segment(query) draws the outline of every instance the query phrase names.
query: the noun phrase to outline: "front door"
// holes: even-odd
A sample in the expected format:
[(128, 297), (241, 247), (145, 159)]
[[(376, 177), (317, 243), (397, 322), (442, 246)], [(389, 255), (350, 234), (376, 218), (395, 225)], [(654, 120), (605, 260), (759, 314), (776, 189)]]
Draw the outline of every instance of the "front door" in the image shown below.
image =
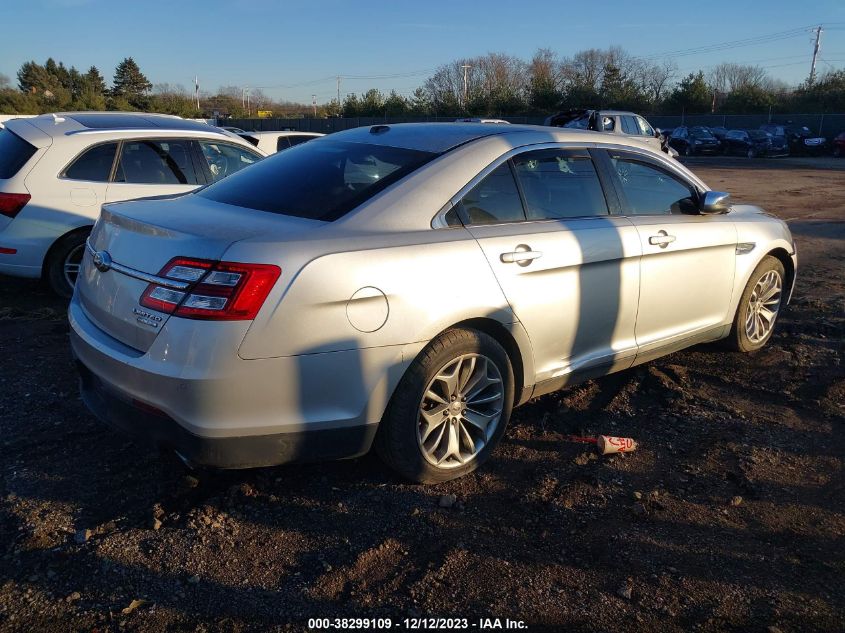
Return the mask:
[(679, 342), (722, 325), (729, 317), (728, 312), (733, 286), (737, 237), (736, 229), (729, 215), (700, 215), (696, 213), (698, 195), (693, 185), (671, 170), (638, 154), (610, 151), (609, 155), (620, 194), (622, 211), (637, 229), (642, 251), (639, 306), (636, 327), (636, 339), (641, 354), (674, 342)]
[(586, 150), (560, 149), (529, 150), (502, 164), (462, 197), (458, 208), (462, 219), (481, 247), (514, 312), (527, 331), (534, 351), (537, 383), (550, 381), (560, 387), (573, 372), (598, 368), (618, 369), (630, 366), (636, 353), (634, 334), (637, 305), (640, 245), (636, 230), (627, 219), (609, 215), (608, 204), (590, 155)]

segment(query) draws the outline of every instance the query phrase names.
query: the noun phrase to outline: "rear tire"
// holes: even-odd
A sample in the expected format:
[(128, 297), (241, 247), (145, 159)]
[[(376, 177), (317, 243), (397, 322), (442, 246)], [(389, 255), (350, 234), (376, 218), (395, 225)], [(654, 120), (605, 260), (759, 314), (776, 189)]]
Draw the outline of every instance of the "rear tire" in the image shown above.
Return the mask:
[[(514, 378), (509, 356), (495, 339), (485, 333), (469, 329), (457, 328), (446, 331), (433, 339), (413, 362), (399, 383), (381, 422), (375, 441), (375, 449), (384, 462), (403, 477), (419, 483), (436, 483), (451, 480), (473, 471), (487, 460), (505, 432), (514, 401)], [(454, 377), (454, 390), (450, 385), (450, 377)], [(478, 426), (485, 419), (486, 425)]]
[(742, 352), (750, 352), (758, 350), (764, 346), (772, 336), (778, 316), (783, 305), (785, 273), (783, 264), (776, 257), (766, 256), (754, 270), (742, 294), (731, 331), (726, 343), (731, 350)]
[(90, 229), (76, 231), (60, 238), (53, 247), (45, 263), (44, 277), (52, 291), (59, 296), (67, 299), (71, 297), (76, 279), (85, 249), (85, 243), (90, 233)]

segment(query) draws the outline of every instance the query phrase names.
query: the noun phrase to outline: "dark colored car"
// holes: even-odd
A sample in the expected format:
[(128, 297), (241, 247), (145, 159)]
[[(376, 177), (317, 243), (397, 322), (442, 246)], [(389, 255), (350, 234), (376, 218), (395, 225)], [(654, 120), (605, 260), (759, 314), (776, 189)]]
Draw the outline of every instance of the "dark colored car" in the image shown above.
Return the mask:
[(693, 127), (682, 126), (674, 129), (668, 141), (669, 145), (681, 154), (688, 156), (699, 154), (715, 154), (720, 152), (722, 148), (722, 144), (707, 128), (699, 126)]
[(816, 154), (821, 153), (825, 150), (826, 144), (826, 139), (813, 133), (808, 127), (789, 123), (785, 124), (769, 124), (763, 125), (759, 128), (767, 132), (776, 138), (781, 137), (786, 138), (790, 154)]
[(769, 155), (772, 147), (772, 138), (769, 134), (762, 130), (730, 130), (726, 135), (723, 141), (723, 150), (724, 154), (729, 155), (733, 154), (744, 155), (750, 158)]
[(729, 130), (722, 126), (712, 126), (707, 128), (715, 137), (721, 141), (723, 141)]
[(833, 156), (840, 157), (845, 155), (845, 132), (842, 132), (833, 139)]

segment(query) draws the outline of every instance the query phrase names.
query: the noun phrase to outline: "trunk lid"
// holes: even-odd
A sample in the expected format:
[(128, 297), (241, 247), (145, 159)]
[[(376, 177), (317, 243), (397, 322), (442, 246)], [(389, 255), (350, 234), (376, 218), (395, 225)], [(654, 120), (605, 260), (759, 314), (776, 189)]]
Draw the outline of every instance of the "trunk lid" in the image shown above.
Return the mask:
[[(84, 257), (76, 288), (81, 305), (87, 316), (102, 330), (122, 343), (142, 352), (147, 351), (171, 315), (141, 306), (139, 300), (153, 277), (175, 256), (219, 261), (230, 245), (237, 241), (262, 234), (311, 230), (322, 223), (246, 209), (216, 202), (194, 195), (166, 199), (150, 199), (105, 205), (89, 239), (88, 251)], [(106, 255), (112, 266), (94, 264), (94, 252)]]

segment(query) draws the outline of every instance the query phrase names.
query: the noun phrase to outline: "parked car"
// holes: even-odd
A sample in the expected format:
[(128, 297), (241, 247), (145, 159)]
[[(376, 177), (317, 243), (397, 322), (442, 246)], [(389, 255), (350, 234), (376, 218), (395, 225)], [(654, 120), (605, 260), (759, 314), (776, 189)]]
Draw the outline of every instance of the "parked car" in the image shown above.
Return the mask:
[(761, 130), (730, 130), (723, 140), (723, 151), (725, 155), (739, 154), (752, 158), (766, 156), (772, 148), (772, 143), (771, 136)]
[(791, 154), (818, 154), (824, 152), (826, 147), (826, 139), (813, 133), (808, 127), (791, 124), (768, 124), (760, 126), (760, 129), (769, 133), (774, 137), (782, 137), (786, 139)]
[(711, 191), (691, 172), (667, 155), (616, 135), (524, 125), (446, 124), (381, 125), (347, 130), (279, 154), (196, 193), (172, 199), (106, 204), (90, 238), (69, 313), (72, 346), (82, 377), (82, 399), (98, 417), (176, 451), (190, 463), (236, 468), (361, 455), (374, 445), (386, 462), (405, 477), (420, 482), (447, 481), (483, 464), (504, 433), (513, 406), (586, 378), (621, 370), (696, 343), (726, 338), (734, 350), (753, 351), (765, 345), (792, 290), (796, 266), (795, 248), (787, 224), (756, 207), (728, 204), (728, 194)]
[(150, 114), (85, 112), (44, 115), (32, 118), (9, 120), (0, 134), (0, 273), (25, 277), (43, 277), (58, 295), (69, 297), (77, 275), (86, 239), (103, 203), (142, 197), (185, 193), (235, 172), (261, 159), (263, 154), (238, 137), (206, 124), (171, 116)]
[(707, 128), (711, 134), (721, 141), (723, 141), (729, 130), (727, 128), (720, 126), (707, 126)]
[(835, 137), (833, 141), (833, 156), (840, 157), (845, 155), (845, 132), (842, 132)]
[(302, 132), (286, 130), (284, 131), (276, 131), (244, 132), (239, 134), (242, 138), (261, 150), (267, 155), (272, 154), (325, 135), (320, 133)]
[(790, 153), (790, 146), (787, 132), (784, 126), (770, 125), (765, 125), (760, 127), (771, 137), (772, 145), (770, 152), (771, 155), (775, 155), (788, 156)]
[(704, 127), (690, 127), (683, 126), (675, 128), (668, 142), (670, 146), (677, 150), (681, 154), (688, 156), (699, 154), (716, 154), (722, 152), (722, 143)]
[(656, 131), (643, 117), (632, 112), (607, 110), (573, 109), (548, 117), (544, 125), (565, 128), (591, 130), (613, 134), (641, 141), (659, 151), (668, 149), (660, 133)]

